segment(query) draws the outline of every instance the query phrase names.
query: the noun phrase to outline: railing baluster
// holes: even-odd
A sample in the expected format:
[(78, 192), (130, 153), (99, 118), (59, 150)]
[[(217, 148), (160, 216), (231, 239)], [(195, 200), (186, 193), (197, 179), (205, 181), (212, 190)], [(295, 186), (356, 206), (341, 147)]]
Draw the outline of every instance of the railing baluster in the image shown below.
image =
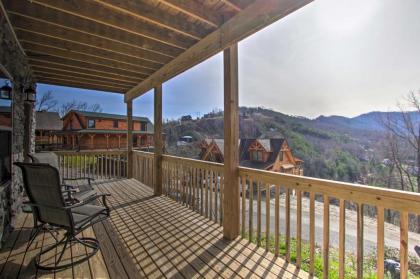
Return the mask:
[(212, 220), (214, 216), (213, 211), (213, 200), (214, 182), (214, 173), (211, 169), (210, 171), (210, 175), (209, 182), (210, 183), (209, 188), (210, 193), (209, 196), (209, 210), (210, 214), (209, 218)]
[(217, 223), (218, 221), (218, 214), (219, 210), (218, 205), (219, 192), (220, 184), (220, 180), (218, 172), (214, 172), (215, 176), (214, 181), (214, 217), (215, 217), (214, 219)]
[(260, 247), (261, 245), (261, 187), (260, 182), (257, 182), (257, 246)]
[(309, 273), (310, 275), (314, 275), (315, 257), (315, 193), (311, 192), (310, 195), (310, 207), (309, 211), (310, 217), (310, 264)]
[(191, 167), (191, 189), (192, 193), (191, 200), (191, 207), (195, 212), (196, 206), (195, 202), (196, 194), (196, 174), (195, 170), (197, 170), (193, 167)]
[(199, 182), (200, 188), (200, 214), (203, 215), (205, 211), (204, 206), (204, 199), (203, 182), (204, 182), (203, 179), (205, 176), (205, 172), (204, 170), (200, 168), (200, 184)]
[(245, 230), (246, 228), (245, 223), (246, 217), (245, 219), (246, 209), (246, 179), (243, 175), (240, 179), (241, 183), (241, 207), (242, 205), (241, 212), (241, 228), (242, 226), (241, 234), (242, 238), (245, 238)]
[(285, 190), (286, 194), (285, 199), (285, 215), (286, 225), (285, 223), (286, 237), (285, 241), (286, 249), (286, 261), (289, 262), (290, 262), (290, 189), (287, 187)]
[(266, 250), (269, 251), (270, 235), (270, 186), (267, 182), (266, 185), (266, 189), (265, 193), (266, 201), (265, 199), (266, 205), (266, 244)]
[(339, 278), (344, 278), (345, 276), (345, 201), (344, 199), (340, 199), (340, 211), (339, 216), (340, 214), (339, 221)]
[(302, 258), (301, 254), (302, 240), (302, 192), (299, 190), (297, 190), (297, 197), (296, 195), (297, 201), (297, 209), (296, 226), (297, 224), (296, 232), (297, 236), (296, 237), (297, 241), (296, 246), (296, 265), (299, 269), (301, 266), (301, 262)]
[(205, 215), (208, 219), (209, 217), (209, 210), (208, 206), (209, 200), (209, 176), (208, 178), (209, 173), (207, 169), (205, 169), (205, 201)]
[(358, 204), (357, 207), (357, 275), (358, 279), (363, 278), (363, 222), (363, 204)]
[(254, 183), (252, 178), (249, 178), (249, 221), (249, 241), (252, 241), (253, 237), (253, 197)]
[(408, 212), (400, 212), (400, 278), (408, 278)]
[(279, 242), (280, 222), (279, 218), (280, 214), (280, 206), (279, 202), (280, 200), (280, 196), (279, 198), (280, 192), (279, 185), (275, 185), (275, 247), (274, 252), (277, 257), (279, 254)]
[(383, 279), (384, 277), (384, 208), (378, 206), (377, 209), (377, 278), (379, 279)]
[(329, 240), (330, 232), (329, 205), (330, 207), (329, 197), (325, 194), (323, 198), (324, 200), (323, 221), (323, 278), (328, 278), (329, 272)]
[(224, 177), (222, 173), (220, 173), (220, 183), (219, 188), (220, 186), (219, 192), (220, 204), (219, 202), (220, 220), (220, 225), (222, 225), (223, 219), (223, 204), (224, 182)]

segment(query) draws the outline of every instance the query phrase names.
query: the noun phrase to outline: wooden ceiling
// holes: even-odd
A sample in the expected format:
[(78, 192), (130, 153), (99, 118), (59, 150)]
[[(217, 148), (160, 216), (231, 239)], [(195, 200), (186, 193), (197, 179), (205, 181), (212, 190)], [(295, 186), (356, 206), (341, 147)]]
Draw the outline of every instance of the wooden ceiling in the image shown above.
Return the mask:
[[(283, 10), (288, 11), (282, 17), (311, 1), (308, 0), (93, 0), (0, 0), (6, 10), (13, 29), (28, 59), (37, 81), (43, 83), (129, 94), (131, 99), (142, 94), (156, 83), (166, 80), (186, 69), (185, 67), (168, 71), (168, 65), (177, 64), (180, 56), (190, 56), (191, 48), (217, 32), (228, 22), (248, 10), (256, 2), (261, 2), (265, 12), (273, 5), (284, 4)], [(199, 59), (192, 57), (186, 68), (196, 64), (214, 52), (213, 50)], [(268, 19), (262, 18), (267, 23), (257, 29), (259, 29), (272, 22)], [(261, 18), (265, 14), (256, 14)]]

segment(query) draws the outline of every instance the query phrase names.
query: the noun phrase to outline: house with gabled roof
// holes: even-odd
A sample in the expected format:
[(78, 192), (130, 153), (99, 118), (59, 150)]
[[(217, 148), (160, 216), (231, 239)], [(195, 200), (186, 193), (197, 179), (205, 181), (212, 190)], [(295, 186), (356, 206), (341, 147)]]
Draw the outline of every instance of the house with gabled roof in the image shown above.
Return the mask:
[[(253, 139), (240, 139), (239, 144), (239, 152), (240, 166), (290, 174), (303, 175), (303, 161), (293, 155), (292, 151), (289, 146), (286, 139), (282, 138), (260, 139), (251, 138)], [(201, 151), (199, 156), (201, 160), (223, 163), (224, 161), (224, 139), (204, 139), (200, 144)]]
[[(64, 148), (73, 149), (121, 149), (127, 147), (127, 120), (125, 115), (111, 114), (107, 113), (72, 110), (63, 117), (63, 128), (61, 132), (63, 139), (63, 144)], [(150, 120), (146, 117), (138, 117), (133, 117), (133, 146), (139, 148), (147, 148), (153, 146), (153, 139), (154, 127)]]

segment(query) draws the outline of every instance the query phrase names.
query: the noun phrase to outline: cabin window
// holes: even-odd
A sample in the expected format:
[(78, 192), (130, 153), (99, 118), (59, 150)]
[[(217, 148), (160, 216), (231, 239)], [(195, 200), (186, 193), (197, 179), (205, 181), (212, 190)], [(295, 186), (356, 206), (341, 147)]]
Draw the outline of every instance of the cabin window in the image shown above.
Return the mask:
[(95, 128), (96, 124), (96, 121), (93, 119), (89, 119), (88, 122), (88, 128)]
[(113, 128), (118, 128), (118, 120), (114, 120), (113, 123)]
[(263, 152), (261, 151), (251, 151), (251, 160), (258, 161), (263, 161)]
[(146, 131), (147, 129), (147, 123), (145, 122), (141, 122), (140, 125), (140, 130), (142, 131)]
[(140, 137), (140, 145), (142, 146), (146, 145), (146, 141), (145, 137)]

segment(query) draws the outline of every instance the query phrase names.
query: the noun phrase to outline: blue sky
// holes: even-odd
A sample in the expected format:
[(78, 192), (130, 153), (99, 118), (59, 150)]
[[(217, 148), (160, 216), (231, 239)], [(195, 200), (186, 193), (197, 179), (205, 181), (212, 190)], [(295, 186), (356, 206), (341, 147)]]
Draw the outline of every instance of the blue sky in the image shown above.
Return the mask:
[[(420, 18), (418, 14), (420, 7), (420, 1), (412, 0), (399, 1), (395, 0), (318, 0), (241, 42), (239, 46), (239, 77), (240, 105), (251, 106), (265, 106), (287, 114), (314, 117), (321, 115), (336, 115), (353, 116), (373, 110), (395, 110), (397, 102), (411, 90), (420, 90)], [(163, 87), (163, 109), (164, 118), (176, 118), (184, 114), (201, 115), (215, 108), (223, 108), (223, 75), (222, 55), (218, 54), (190, 70), (165, 83)], [(50, 89), (61, 103), (74, 99), (100, 104), (104, 112), (124, 114), (126, 110), (122, 95), (38, 84), (39, 95)], [(147, 93), (134, 101), (134, 114), (153, 117), (153, 94)]]

